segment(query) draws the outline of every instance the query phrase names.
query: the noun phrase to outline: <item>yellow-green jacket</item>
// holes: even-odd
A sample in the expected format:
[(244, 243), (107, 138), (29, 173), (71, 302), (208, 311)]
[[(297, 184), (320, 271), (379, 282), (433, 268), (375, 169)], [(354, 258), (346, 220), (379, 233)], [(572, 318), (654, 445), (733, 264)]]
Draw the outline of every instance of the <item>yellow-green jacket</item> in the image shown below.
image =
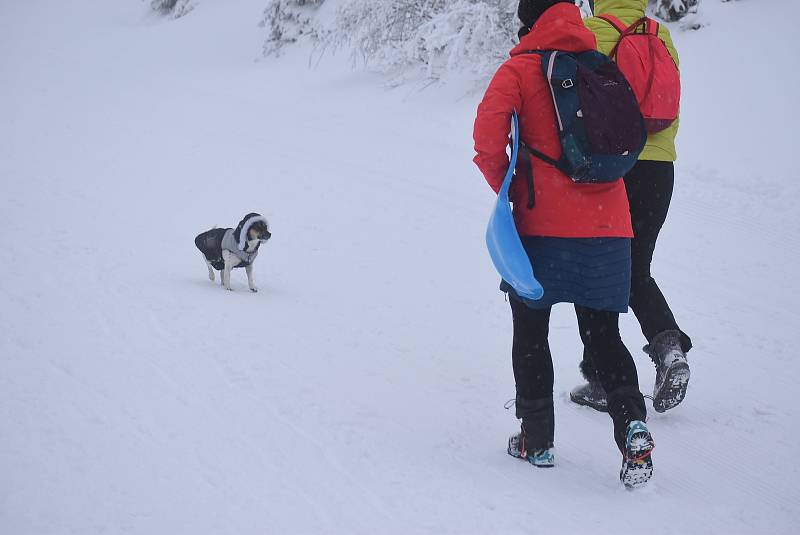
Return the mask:
[[(639, 160), (675, 161), (676, 157), (675, 140), (680, 122), (676, 120), (669, 128), (649, 136), (645, 147), (640, 156)], [(626, 26), (632, 24), (645, 15), (647, 0), (595, 0), (595, 15), (608, 14), (613, 15), (622, 21)], [(585, 19), (585, 25), (596, 35), (598, 52), (609, 55), (620, 38), (618, 31), (607, 22), (596, 17)], [(659, 37), (663, 40), (676, 64), (679, 66), (679, 58), (667, 27), (662, 24), (659, 28)]]

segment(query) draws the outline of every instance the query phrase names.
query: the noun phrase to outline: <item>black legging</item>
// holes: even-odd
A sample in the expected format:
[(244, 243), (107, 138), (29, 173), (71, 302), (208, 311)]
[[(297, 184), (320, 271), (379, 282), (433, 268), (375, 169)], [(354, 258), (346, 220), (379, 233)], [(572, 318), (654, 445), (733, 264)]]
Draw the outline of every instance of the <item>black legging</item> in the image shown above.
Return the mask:
[[(624, 178), (629, 201), (634, 237), (631, 243), (632, 267), (630, 306), (640, 324), (643, 333), (649, 344), (657, 334), (670, 330), (680, 331), (680, 329), (664, 296), (651, 273), (651, 264), (659, 233), (666, 219), (670, 204), (674, 186), (674, 166), (672, 162), (647, 161), (643, 160), (638, 162)], [(681, 330), (683, 350), (688, 351), (691, 347), (691, 340)]]
[[(631, 266), (632, 270), (630, 299), (629, 303), (649, 344), (655, 336), (663, 332), (672, 330), (680, 332), (682, 349), (687, 352), (692, 348), (691, 339), (680, 329), (664, 296), (651, 273), (651, 265), (657, 240), (668, 213), (674, 186), (674, 166), (672, 162), (647, 161), (642, 160), (624, 177), (629, 203), (634, 236), (631, 242)], [(584, 350), (584, 357), (580, 367), (587, 380), (594, 381), (594, 369), (591, 361)]]
[[(553, 411), (553, 365), (548, 341), (550, 309), (533, 309), (515, 299), (510, 299), (514, 326), (512, 359), (517, 395), (517, 416), (523, 420), (529, 447), (535, 449), (550, 447), (553, 443), (554, 420)], [(615, 438), (621, 449), (624, 445), (625, 430), (629, 421), (646, 419), (646, 410), (643, 397), (638, 389), (638, 376), (632, 357), (620, 338), (617, 313), (592, 309), (575, 305), (581, 339), (587, 349), (587, 355), (596, 369), (598, 379), (609, 394), (609, 410), (615, 426)]]

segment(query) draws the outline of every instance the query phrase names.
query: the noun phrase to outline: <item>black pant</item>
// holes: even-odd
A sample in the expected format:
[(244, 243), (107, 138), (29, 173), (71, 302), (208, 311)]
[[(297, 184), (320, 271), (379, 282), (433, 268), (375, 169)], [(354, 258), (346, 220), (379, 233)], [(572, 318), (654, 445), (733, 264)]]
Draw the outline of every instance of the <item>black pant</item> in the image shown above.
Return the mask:
[[(631, 245), (632, 249), (632, 274), (630, 306), (638, 320), (645, 338), (650, 342), (660, 333), (670, 330), (680, 331), (680, 329), (664, 296), (651, 274), (651, 264), (659, 233), (666, 219), (672, 196), (674, 185), (674, 166), (672, 162), (649, 161), (643, 160), (638, 162), (624, 178), (628, 196), (634, 235)], [(684, 352), (691, 348), (691, 339), (681, 332)]]
[[(682, 348), (687, 353), (692, 347), (691, 339), (680, 329), (664, 296), (651, 273), (651, 265), (659, 233), (666, 219), (670, 204), (674, 186), (674, 163), (667, 162), (640, 160), (624, 178), (629, 202), (634, 236), (631, 242), (632, 268), (630, 306), (640, 324), (643, 333), (649, 344), (660, 333), (672, 330), (680, 332)], [(585, 351), (581, 369), (585, 377), (590, 381), (594, 381), (594, 372), (591, 361), (586, 355)]]
[[(533, 309), (514, 298), (510, 299), (514, 326), (512, 360), (517, 393), (516, 406), (517, 417), (522, 419), (528, 445), (532, 449), (541, 449), (553, 446), (554, 428), (553, 389), (553, 365), (548, 341), (550, 309)], [(608, 393), (610, 414), (614, 422), (615, 436), (618, 446), (623, 449), (625, 441), (625, 432), (629, 422), (646, 419), (646, 410), (643, 397), (639, 391), (637, 371), (631, 355), (620, 338), (617, 313), (592, 309), (575, 305), (581, 339), (584, 343), (587, 356), (596, 371), (596, 376)]]

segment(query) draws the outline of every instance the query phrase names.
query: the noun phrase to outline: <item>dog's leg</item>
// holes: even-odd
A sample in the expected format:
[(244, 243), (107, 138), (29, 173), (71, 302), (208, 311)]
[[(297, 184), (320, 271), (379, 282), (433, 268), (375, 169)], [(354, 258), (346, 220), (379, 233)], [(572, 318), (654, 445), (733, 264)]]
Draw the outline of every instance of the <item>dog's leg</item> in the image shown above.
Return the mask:
[(227, 263), (223, 272), (222, 271), (223, 283), (223, 287), (227, 290), (232, 291), (230, 283), (231, 269), (233, 267), (228, 264)]
[(221, 274), (223, 287), (228, 290), (232, 290), (230, 283), (230, 276), (232, 268), (239, 264), (241, 262), (239, 258), (235, 255), (229, 251), (225, 250), (223, 252), (224, 268)]
[(245, 267), (248, 280), (249, 289), (253, 292), (258, 292), (258, 289), (255, 284), (253, 274), (253, 265), (251, 264)]
[(221, 273), (221, 282), (224, 289), (231, 290), (230, 283), (230, 274), (232, 267), (231, 253), (228, 251), (223, 251), (224, 268)]
[(206, 261), (207, 266), (208, 270), (208, 277), (211, 282), (215, 281), (215, 276), (213, 268), (210, 262)]

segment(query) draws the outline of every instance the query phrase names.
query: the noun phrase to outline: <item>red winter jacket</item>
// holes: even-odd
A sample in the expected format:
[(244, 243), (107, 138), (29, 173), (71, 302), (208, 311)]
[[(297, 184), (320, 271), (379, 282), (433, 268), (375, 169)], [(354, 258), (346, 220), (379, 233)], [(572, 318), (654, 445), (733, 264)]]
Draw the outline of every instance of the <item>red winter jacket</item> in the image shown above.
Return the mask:
[[(556, 159), (560, 157), (561, 151), (551, 93), (541, 68), (541, 55), (521, 53), (530, 50), (558, 50), (572, 52), (594, 50), (596, 45), (594, 34), (584, 26), (578, 7), (567, 3), (559, 3), (548, 9), (539, 19), (532, 29), (511, 52), (511, 58), (502, 65), (494, 76), (478, 109), (474, 127), (474, 141), (477, 154), (474, 160), (495, 192), (499, 190), (509, 163), (506, 152), (512, 112), (516, 109), (520, 117), (521, 136), (526, 144)], [(623, 180), (602, 184), (577, 184), (550, 164), (531, 156), (535, 191), (535, 208), (527, 208), (528, 193), (525, 178), (515, 179), (510, 189), (517, 229), (522, 236), (545, 236), (575, 238), (608, 237), (633, 237), (629, 208)]]

